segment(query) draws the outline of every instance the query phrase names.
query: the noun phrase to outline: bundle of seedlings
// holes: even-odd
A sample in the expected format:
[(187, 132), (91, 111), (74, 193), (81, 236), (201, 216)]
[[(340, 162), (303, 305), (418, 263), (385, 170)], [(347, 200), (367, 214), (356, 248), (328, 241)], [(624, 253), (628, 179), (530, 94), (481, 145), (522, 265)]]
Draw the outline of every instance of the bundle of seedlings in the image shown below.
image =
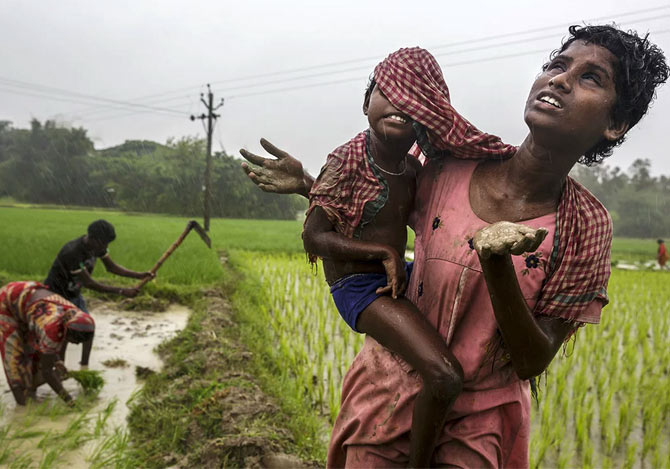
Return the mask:
[(83, 390), (87, 394), (93, 394), (99, 392), (104, 385), (104, 380), (101, 375), (101, 371), (89, 370), (78, 370), (74, 371), (68, 371), (68, 376), (72, 378), (79, 383)]

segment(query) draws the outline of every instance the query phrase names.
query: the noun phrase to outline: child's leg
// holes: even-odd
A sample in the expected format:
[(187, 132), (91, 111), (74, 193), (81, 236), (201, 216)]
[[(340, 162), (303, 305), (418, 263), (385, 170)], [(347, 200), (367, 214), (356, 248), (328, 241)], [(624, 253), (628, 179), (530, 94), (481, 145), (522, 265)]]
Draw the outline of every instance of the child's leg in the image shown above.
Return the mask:
[(447, 414), (462, 389), (463, 372), (459, 362), (447, 348), (445, 341), (417, 308), (408, 299), (400, 298), (395, 300), (388, 296), (381, 296), (361, 312), (356, 324), (357, 330), (370, 335), (382, 345), (400, 356), (418, 371), (423, 380), (423, 386), (416, 398), (411, 429), (410, 458), (410, 467), (428, 467), (438, 438), (444, 426)]

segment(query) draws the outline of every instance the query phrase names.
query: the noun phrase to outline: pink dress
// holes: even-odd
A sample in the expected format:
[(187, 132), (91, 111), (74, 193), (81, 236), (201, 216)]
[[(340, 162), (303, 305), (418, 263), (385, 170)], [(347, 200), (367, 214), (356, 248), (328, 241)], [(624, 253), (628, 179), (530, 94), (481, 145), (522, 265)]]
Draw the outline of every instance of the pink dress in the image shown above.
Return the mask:
[[(476, 253), (470, 246), (475, 231), (488, 224), (473, 213), (469, 199), (470, 179), (477, 162), (447, 159), (440, 163), (431, 162), (421, 175), (413, 218), (416, 235), (415, 262), (407, 294), (446, 340), (450, 349), (463, 366), (465, 380), (463, 391), (453, 406), (435, 451), (433, 464), (457, 467), (528, 467), (530, 393), (529, 383), (518, 378), (501, 343), (487, 288)], [(409, 365), (367, 336), (363, 348), (354, 360), (343, 382), (341, 409), (332, 432), (328, 458), (328, 467), (405, 467), (408, 461), (409, 437), (414, 400), (421, 387), (421, 379)], [(553, 213), (523, 222), (526, 226), (547, 228), (549, 233), (537, 252), (512, 257), (521, 289), (530, 308), (535, 305), (545, 278), (544, 263), (551, 253), (557, 215)], [(583, 322), (597, 322), (602, 304), (597, 299), (584, 311)]]

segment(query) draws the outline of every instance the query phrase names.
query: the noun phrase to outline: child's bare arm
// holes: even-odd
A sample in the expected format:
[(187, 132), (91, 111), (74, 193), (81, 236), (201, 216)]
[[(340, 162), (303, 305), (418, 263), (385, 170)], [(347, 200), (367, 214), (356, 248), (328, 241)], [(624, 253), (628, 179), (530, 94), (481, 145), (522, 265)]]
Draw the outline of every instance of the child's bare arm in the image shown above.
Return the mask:
[(115, 263), (108, 254), (101, 258), (104, 265), (107, 271), (113, 273), (117, 275), (126, 277), (130, 278), (141, 279), (148, 276), (154, 278), (155, 274), (151, 272), (138, 272), (127, 269), (126, 268)]
[(394, 298), (403, 293), (406, 286), (406, 278), (403, 261), (398, 252), (389, 245), (368, 241), (363, 241), (346, 237), (334, 231), (333, 226), (323, 209), (317, 206), (310, 213), (306, 221), (303, 236), (304, 248), (308, 252), (328, 260), (360, 262), (378, 261), (382, 263), (387, 275), (387, 286), (380, 289), (378, 293), (390, 292)]
[(266, 158), (256, 155), (243, 149), (239, 150), (242, 156), (256, 166), (252, 167), (242, 162), (242, 167), (252, 181), (263, 191), (286, 194), (287, 193), (296, 193), (307, 198), (314, 180), (312, 176), (304, 170), (300, 161), (284, 151), (276, 147), (265, 139), (261, 139), (261, 144), (266, 151), (277, 158), (276, 159)]
[(96, 281), (90, 275), (87, 270), (82, 268), (81, 270), (76, 272), (76, 274), (82, 285), (85, 287), (99, 292), (119, 294), (128, 297), (134, 297), (138, 294), (139, 290), (133, 287), (127, 288), (107, 285)]

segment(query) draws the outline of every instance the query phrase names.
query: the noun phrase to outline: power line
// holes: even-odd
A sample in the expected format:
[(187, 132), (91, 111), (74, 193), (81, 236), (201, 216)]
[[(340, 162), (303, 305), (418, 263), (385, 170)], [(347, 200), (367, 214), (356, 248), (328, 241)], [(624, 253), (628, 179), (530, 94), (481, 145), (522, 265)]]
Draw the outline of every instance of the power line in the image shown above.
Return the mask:
[[(27, 82), (0, 77), (0, 84), (43, 93), (54, 93), (98, 102), (109, 109), (94, 109), (93, 114), (108, 111), (120, 111), (128, 109), (177, 114), (182, 117), (185, 112), (175, 109), (100, 97)], [(259, 83), (255, 83), (224, 88), (224, 92), (248, 89), (313, 78), (321, 76), (339, 74), (367, 69), (367, 65), (335, 70), (325, 71), (294, 77), (288, 77)], [(496, 39), (524, 35), (565, 26), (563, 24), (552, 26), (500, 34), (474, 39), (433, 46), (432, 49), (448, 48), (490, 41)], [(221, 81), (215, 83), (233, 82), (245, 79), (255, 79), (292, 73), (303, 70), (309, 70), (378, 59), (378, 56), (324, 64)], [(539, 36), (511, 40), (500, 43), (475, 46), (464, 49), (433, 54), (439, 57), (494, 48), (531, 41), (535, 41), (553, 37), (554, 34), (545, 34)], [(236, 98), (266, 94), (303, 88), (308, 88), (355, 81), (359, 79), (349, 78), (322, 82), (247, 93), (230, 96)], [(662, 10), (668, 10), (670, 6), (652, 7), (592, 19), (587, 21), (596, 21)], [(535, 50), (519, 53), (453, 63), (444, 66), (455, 66), (535, 53)], [(15, 93), (60, 101), (87, 104), (87, 102), (54, 97), (50, 95), (38, 95), (17, 91)], [(631, 19), (628, 23), (660, 19), (670, 16), (666, 14), (652, 17)], [(178, 96), (161, 100), (161, 102), (181, 101), (188, 96)], [(172, 93), (166, 92), (150, 95), (155, 98)], [(118, 117), (113, 115), (92, 120), (97, 121)], [(127, 112), (117, 116), (130, 115)], [(78, 121), (83, 117), (76, 117)]]
[[(375, 60), (379, 60), (379, 55), (372, 57), (360, 58), (296, 68), (286, 70), (246, 76), (212, 82), (212, 84), (220, 84), (264, 78), (312, 70)], [(564, 23), (513, 32), (504, 33), (477, 38), (430, 46), (428, 48), (432, 50), (468, 45), (500, 39), (539, 32), (545, 32), (549, 29), (564, 28), (567, 23), (574, 24), (582, 21), (572, 21)], [(584, 20), (584, 23), (607, 20), (670, 9), (670, 5), (633, 10)], [(153, 100), (176, 93), (180, 93), (193, 90), (201, 85), (195, 85), (176, 89), (155, 94), (134, 98), (137, 101)], [(277, 83), (269, 82), (268, 83), (243, 85), (231, 89), (240, 89), (244, 87), (257, 87)], [(641, 19), (634, 19), (629, 22), (633, 23), (641, 21), (663, 18), (670, 15), (659, 16)], [(344, 71), (333, 71), (316, 74), (309, 77), (337, 73), (344, 73)], [(306, 78), (308, 77), (296, 77), (279, 80), (283, 82)], [(367, 68), (367, 66), (360, 66), (346, 70), (351, 71)], [(518, 40), (509, 42), (522, 42), (525, 40)], [(529, 38), (528, 40), (535, 40), (538, 38)]]
[[(140, 104), (119, 100), (106, 98), (87, 94), (69, 91), (64, 89), (11, 79), (0, 76), (0, 84), (4, 86), (21, 89), (25, 89), (46, 94), (46, 97), (56, 95), (69, 96), (95, 102), (108, 103), (121, 106), (138, 109), (143, 109), (179, 114), (183, 116), (183, 111), (174, 109)], [(16, 94), (22, 94), (18, 90)]]
[[(222, 84), (236, 81), (240, 81), (306, 71), (322, 68), (331, 67), (366, 61), (378, 60), (379, 56), (385, 54), (380, 54), (375, 56), (308, 66), (261, 74), (244, 76), (242, 77), (217, 81), (210, 84)], [(537, 32), (544, 32), (548, 29), (564, 28), (566, 24), (574, 24), (582, 22), (580, 21), (571, 21), (551, 26), (547, 26), (514, 32), (504, 33), (477, 38), (453, 42), (445, 44), (429, 46), (428, 49), (434, 50), (444, 48), (455, 47), (460, 45), (471, 44), (520, 35), (529, 34)], [(587, 22), (599, 21), (628, 16), (655, 11), (670, 9), (670, 5), (634, 10), (626, 12), (584, 20)], [(653, 19), (660, 18), (655, 16)]]
[[(332, 75), (370, 69), (370, 66), (364, 65), (332, 71), (325, 71), (301, 76), (284, 78), (276, 80), (258, 83), (236, 86), (228, 88), (218, 89), (220, 93), (252, 88), (256, 88), (266, 86), (328, 75)], [(511, 40), (490, 45), (477, 46), (459, 50), (432, 54), (435, 56), (441, 56), (453, 55), (501, 47), (532, 41), (555, 38), (555, 34), (551, 33), (538, 36)], [(670, 17), (670, 12), (669, 14), (648, 18), (640, 19), (635, 21), (646, 21), (652, 19), (657, 19)]]
[[(361, 78), (350, 78), (346, 79), (300, 85), (296, 86), (241, 94), (229, 96), (228, 99), (230, 100), (247, 97), (269, 94), (277, 92), (288, 91), (306, 88), (311, 88), (321, 86), (326, 86), (357, 81), (361, 81)], [(546, 48), (532, 50), (475, 59), (449, 63), (441, 64), (444, 68), (481, 63), (490, 61), (542, 53), (547, 53)], [(654, 31), (653, 34), (662, 34), (670, 32), (670, 28), (664, 30)], [(448, 54), (433, 54), (438, 57)]]

